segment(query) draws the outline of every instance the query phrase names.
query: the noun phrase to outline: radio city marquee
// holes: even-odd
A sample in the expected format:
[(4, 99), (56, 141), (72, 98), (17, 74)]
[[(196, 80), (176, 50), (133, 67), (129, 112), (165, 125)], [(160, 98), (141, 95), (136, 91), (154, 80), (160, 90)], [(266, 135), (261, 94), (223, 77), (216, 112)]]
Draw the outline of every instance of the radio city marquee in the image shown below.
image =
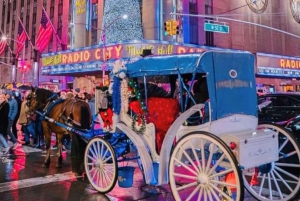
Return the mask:
[(300, 77), (300, 58), (294, 57), (290, 57), (275, 55), (261, 53), (257, 53), (257, 75), (269, 76), (284, 77)]
[(49, 54), (42, 55), (42, 74), (67, 74), (79, 72), (85, 72), (98, 71), (102, 70), (100, 66), (106, 61), (118, 59), (126, 59), (136, 57), (140, 57), (143, 53), (143, 49), (151, 49), (152, 55), (170, 55), (174, 54), (197, 53), (201, 53), (209, 48), (190, 45), (167, 44), (157, 43), (124, 43), (122, 44), (115, 44), (104, 46), (95, 47), (80, 49), (76, 51), (68, 51), (60, 52)]

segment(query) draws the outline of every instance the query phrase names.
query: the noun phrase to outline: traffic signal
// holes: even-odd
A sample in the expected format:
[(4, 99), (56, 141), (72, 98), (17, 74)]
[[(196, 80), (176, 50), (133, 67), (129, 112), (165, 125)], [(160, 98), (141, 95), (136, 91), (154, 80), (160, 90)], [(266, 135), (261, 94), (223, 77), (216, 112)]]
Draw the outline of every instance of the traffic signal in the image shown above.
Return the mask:
[(164, 24), (164, 28), (165, 32), (164, 33), (165, 36), (169, 36), (172, 35), (171, 32), (172, 24), (171, 20), (167, 20)]
[(172, 20), (172, 28), (171, 35), (178, 35), (179, 33), (179, 21), (175, 20)]

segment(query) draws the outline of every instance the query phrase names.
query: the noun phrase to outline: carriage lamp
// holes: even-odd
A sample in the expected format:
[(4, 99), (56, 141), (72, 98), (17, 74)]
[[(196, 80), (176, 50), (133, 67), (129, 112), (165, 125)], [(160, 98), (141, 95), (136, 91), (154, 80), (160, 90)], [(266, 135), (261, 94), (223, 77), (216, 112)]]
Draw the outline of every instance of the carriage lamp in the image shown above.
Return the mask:
[(236, 147), (237, 146), (235, 142), (230, 142), (229, 146), (231, 150), (234, 150)]

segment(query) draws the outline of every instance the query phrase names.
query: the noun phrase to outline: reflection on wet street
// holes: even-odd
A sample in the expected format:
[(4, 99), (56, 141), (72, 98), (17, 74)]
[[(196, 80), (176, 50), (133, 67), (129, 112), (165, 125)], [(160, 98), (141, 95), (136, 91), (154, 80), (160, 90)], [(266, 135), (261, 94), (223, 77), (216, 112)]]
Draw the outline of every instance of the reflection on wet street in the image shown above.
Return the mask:
[[(84, 201), (111, 201), (115, 200), (122, 201), (133, 200), (154, 201), (170, 201), (174, 200), (168, 185), (158, 187), (146, 185), (144, 182), (142, 173), (138, 167), (135, 168), (133, 186), (129, 188), (120, 188), (117, 183), (113, 190), (106, 195), (100, 194), (92, 188), (87, 179), (82, 177), (75, 177), (71, 171), (70, 156), (70, 152), (63, 152), (63, 167), (60, 169), (55, 168), (55, 162), (51, 163), (50, 168), (42, 168), (42, 163), (44, 160), (45, 152), (42, 150), (24, 146), (14, 151), (11, 151), (6, 157), (2, 157), (0, 164), (0, 200), (11, 201), (25, 201), (29, 200), (42, 201), (73, 201), (77, 200)], [(246, 196), (245, 201), (250, 201), (254, 200), (248, 193)], [(52, 160), (55, 160), (56, 150), (51, 150)], [(124, 166), (129, 164), (120, 164)]]

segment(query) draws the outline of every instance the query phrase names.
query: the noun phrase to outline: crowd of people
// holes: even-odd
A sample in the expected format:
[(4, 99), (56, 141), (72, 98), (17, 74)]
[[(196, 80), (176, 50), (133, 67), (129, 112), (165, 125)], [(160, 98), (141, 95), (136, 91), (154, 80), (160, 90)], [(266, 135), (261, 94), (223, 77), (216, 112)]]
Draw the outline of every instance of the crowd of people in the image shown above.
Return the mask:
[[(27, 97), (31, 92), (31, 90), (25, 91), (21, 91), (17, 89), (13, 90), (5, 90), (1, 91), (0, 96), (0, 155), (7, 154), (10, 149), (14, 150), (21, 146), (30, 146), (36, 148), (43, 148), (45, 145), (44, 137), (41, 122), (43, 118), (38, 115), (29, 115), (29, 109), (27, 103)], [(78, 87), (76, 89), (68, 92), (63, 90), (57, 93), (62, 99), (73, 98), (85, 100), (89, 105), (93, 116), (94, 115), (95, 107), (95, 102), (94, 95), (81, 91)], [(64, 144), (63, 149), (71, 150), (71, 139), (69, 135), (65, 135), (63, 143)], [(57, 144), (52, 147), (52, 149), (57, 149)]]

